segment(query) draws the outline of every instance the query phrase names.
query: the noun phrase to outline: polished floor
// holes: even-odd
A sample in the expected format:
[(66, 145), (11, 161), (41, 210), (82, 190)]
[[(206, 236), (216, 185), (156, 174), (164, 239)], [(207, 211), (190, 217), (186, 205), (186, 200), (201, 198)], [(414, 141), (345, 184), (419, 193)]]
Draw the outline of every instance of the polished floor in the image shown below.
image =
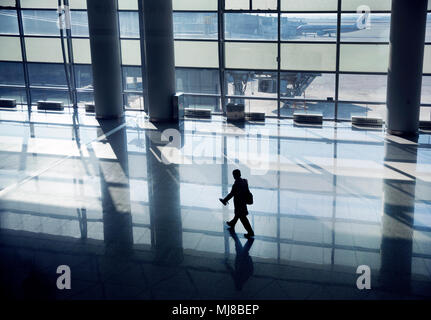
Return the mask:
[[(2, 298), (23, 299), (354, 299), (431, 299), (431, 132), (422, 132), (416, 141), (388, 135), (381, 129), (352, 128), (350, 123), (325, 122), (323, 126), (297, 126), (290, 120), (267, 119), (265, 123), (228, 124), (219, 116), (209, 120), (187, 120), (176, 126), (150, 124), (142, 113), (128, 112), (124, 121), (99, 122), (84, 113), (50, 113), (0, 110), (0, 285)], [(217, 199), (228, 193), (233, 182), (231, 171), (237, 167), (248, 180), (255, 202), (249, 209), (249, 218), (256, 234), (254, 242), (243, 238), (244, 229), (239, 223), (234, 232), (227, 230), (223, 222), (233, 217), (233, 202), (224, 208)], [(56, 285), (58, 265), (68, 265), (71, 270), (71, 290), (59, 290)], [(371, 268), (371, 289), (358, 290), (356, 284), (360, 264)]]

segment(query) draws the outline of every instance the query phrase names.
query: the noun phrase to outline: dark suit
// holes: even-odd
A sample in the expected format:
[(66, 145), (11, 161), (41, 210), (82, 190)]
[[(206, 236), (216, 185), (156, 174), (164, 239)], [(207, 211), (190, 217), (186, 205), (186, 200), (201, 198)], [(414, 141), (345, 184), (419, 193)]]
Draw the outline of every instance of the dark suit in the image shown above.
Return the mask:
[(235, 216), (231, 222), (234, 226), (239, 218), (249, 234), (254, 234), (250, 224), (247, 218), (248, 213), (246, 201), (246, 198), (249, 192), (248, 183), (246, 179), (238, 178), (233, 185), (231, 191), (223, 200), (225, 202), (229, 201), (232, 197), (234, 198)]

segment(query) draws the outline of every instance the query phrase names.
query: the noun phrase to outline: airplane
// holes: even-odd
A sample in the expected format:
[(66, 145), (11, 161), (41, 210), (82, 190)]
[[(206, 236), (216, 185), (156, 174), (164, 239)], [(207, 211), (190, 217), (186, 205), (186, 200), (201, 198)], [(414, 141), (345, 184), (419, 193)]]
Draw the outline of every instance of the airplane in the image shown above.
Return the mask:
[[(297, 35), (308, 34), (314, 34), (318, 36), (323, 36), (327, 34), (330, 38), (332, 34), (336, 35), (337, 30), (337, 26), (333, 24), (322, 25), (314, 24), (304, 24), (297, 27), (296, 31)], [(369, 26), (369, 14), (370, 13), (366, 12), (357, 19), (355, 23), (341, 25), (340, 33), (345, 33), (352, 32), (365, 29)]]

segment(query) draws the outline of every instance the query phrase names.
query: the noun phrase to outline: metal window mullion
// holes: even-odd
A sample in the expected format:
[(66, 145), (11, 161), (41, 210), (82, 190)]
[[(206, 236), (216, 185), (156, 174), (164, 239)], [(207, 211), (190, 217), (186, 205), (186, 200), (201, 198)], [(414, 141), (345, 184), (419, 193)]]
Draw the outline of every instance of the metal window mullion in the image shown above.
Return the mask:
[(173, 10), (173, 13), (213, 13), (213, 14), (217, 12), (218, 11), (212, 10)]
[(332, 44), (332, 45), (336, 43), (336, 40), (326, 41), (320, 41), (302, 40), (282, 40), (279, 42), (289, 44)]
[(243, 9), (228, 9), (223, 11), (226, 13), (254, 13), (271, 14), (276, 14), (278, 10), (274, 9), (263, 10), (259, 9), (253, 10)]
[(193, 42), (217, 42), (218, 40), (218, 39), (200, 38), (174, 38), (175, 41)]
[(280, 108), (281, 88), (281, 37), (281, 15), (280, 11), (281, 5), (281, 0), (277, 0), (277, 8), (278, 14), (277, 12), (278, 30), (278, 38), (277, 51), (278, 49), (277, 58), (277, 108), (277, 116), (280, 117)]
[[(66, 26), (66, 39), (68, 51), (69, 69), (70, 77), (71, 77), (70, 81), (72, 93), (73, 100), (72, 103), (74, 108), (77, 107), (77, 103), (78, 101), (77, 96), (76, 81), (74, 65), (73, 45), (72, 40), (71, 29), (71, 25), (69, 29), (67, 25)], [(68, 7), (69, 7), (69, 0), (64, 0), (64, 5)], [(70, 23), (71, 23), (71, 19), (70, 10), (69, 13)]]
[(220, 83), (221, 109), (222, 113), (225, 114), (226, 92), (225, 87), (225, 56), (224, 21), (224, 16), (225, 0), (218, 0), (218, 37), (219, 59), (219, 79)]
[(120, 25), (120, 11), (118, 8), (118, 2), (117, 4), (117, 19), (118, 31), (117, 35), (119, 43), (120, 64), (121, 74), (121, 81), (122, 85), (121, 86), (122, 90), (123, 109), (125, 109), (127, 103), (126, 102), (127, 99), (125, 91), (125, 85), (123, 79), (123, 73), (122, 54), (121, 36)]
[(19, 35), (21, 47), (22, 62), (24, 74), (25, 86), (27, 102), (28, 110), (30, 113), (32, 108), (30, 85), (28, 68), (27, 61), (26, 51), (25, 40), (24, 36), (23, 23), (21, 9), (21, 0), (16, 0), (16, 6), (18, 22), (19, 31)]
[(149, 104), (148, 99), (148, 81), (147, 77), (146, 58), (145, 35), (144, 15), (143, 2), (145, 0), (138, 0), (138, 14), (139, 20), (140, 38), (141, 60), (142, 85), (142, 91), (144, 103), (144, 106), (143, 110), (148, 114), (148, 108)]
[[(229, 39), (225, 41), (227, 42), (234, 43), (266, 43), (264, 44), (270, 43), (275, 44), (278, 42), (277, 39), (272, 40), (268, 40), (250, 39)], [(197, 41), (199, 41), (198, 39)]]
[(341, 0), (338, 0), (337, 22), (337, 31), (336, 52), (336, 61), (335, 82), (335, 92), (334, 119), (335, 123), (338, 119), (338, 107), (339, 85), (339, 75), (340, 53), (340, 37), (341, 31), (340, 33), (341, 25)]

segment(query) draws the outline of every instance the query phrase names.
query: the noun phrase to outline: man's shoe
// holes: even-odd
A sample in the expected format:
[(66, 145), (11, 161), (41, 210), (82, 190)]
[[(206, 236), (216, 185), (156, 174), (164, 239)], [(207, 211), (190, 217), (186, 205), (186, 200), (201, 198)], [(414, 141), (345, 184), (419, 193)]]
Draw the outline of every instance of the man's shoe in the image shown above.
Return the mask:
[(234, 228), (235, 225), (230, 221), (227, 221), (226, 223), (230, 228)]
[(246, 233), (248, 234), (244, 234), (244, 237), (248, 239), (250, 239), (254, 238), (254, 234), (250, 234)]

